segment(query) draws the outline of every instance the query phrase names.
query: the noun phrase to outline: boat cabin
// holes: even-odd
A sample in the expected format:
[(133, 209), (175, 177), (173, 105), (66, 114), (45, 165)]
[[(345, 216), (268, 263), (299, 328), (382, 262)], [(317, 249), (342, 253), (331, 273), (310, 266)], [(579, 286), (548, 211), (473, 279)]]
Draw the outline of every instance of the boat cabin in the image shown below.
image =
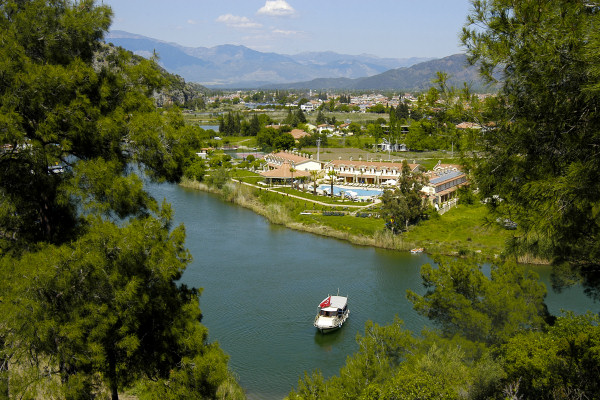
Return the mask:
[(339, 316), (343, 314), (344, 314), (347, 309), (347, 305), (345, 305), (342, 309), (330, 307), (320, 309), (319, 314), (320, 316), (331, 317)]

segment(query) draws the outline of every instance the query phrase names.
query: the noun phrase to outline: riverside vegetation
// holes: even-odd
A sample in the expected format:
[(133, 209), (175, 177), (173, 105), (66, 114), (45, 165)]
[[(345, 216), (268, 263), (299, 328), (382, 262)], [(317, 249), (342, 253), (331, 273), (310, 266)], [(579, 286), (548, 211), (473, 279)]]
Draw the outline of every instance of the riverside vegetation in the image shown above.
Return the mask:
[[(393, 250), (407, 251), (416, 247), (425, 247), (429, 253), (438, 254), (469, 256), (474, 258), (493, 259), (503, 256), (505, 245), (513, 233), (490, 221), (489, 213), (486, 207), (478, 202), (473, 204), (460, 205), (441, 216), (432, 212), (429, 218), (411, 226), (408, 231), (400, 235), (394, 233), (385, 226), (385, 220), (379, 217), (380, 208), (370, 208), (359, 211), (353, 210), (342, 202), (330, 200), (326, 197), (313, 195), (295, 190), (289, 190), (282, 192), (268, 191), (262, 188), (244, 185), (232, 180), (219, 187), (211, 184), (212, 182), (201, 182), (184, 178), (181, 182), (182, 186), (216, 193), (225, 201), (231, 202), (250, 209), (264, 216), (273, 223), (283, 225), (289, 228), (349, 241), (354, 244), (370, 246)], [(307, 200), (286, 196), (285, 192), (306, 198)], [(327, 215), (327, 211), (337, 211), (346, 215)], [(307, 210), (311, 214), (301, 214)], [(521, 261), (527, 259), (520, 256)]]
[[(348, 204), (313, 205), (309, 201), (229, 182), (232, 158), (222, 155), (209, 161), (210, 172), (194, 151), (215, 140), (209, 133), (186, 123), (178, 108), (157, 109), (153, 95), (170, 81), (152, 60), (142, 60), (119, 48), (107, 51), (101, 40), (110, 25), (111, 9), (90, 1), (7, 0), (0, 4), (0, 136), (3, 146), (0, 161), (0, 391), (2, 398), (117, 398), (124, 393), (139, 398), (244, 398), (244, 394), (227, 367), (227, 357), (216, 343), (209, 343), (198, 305), (200, 290), (176, 284), (191, 257), (184, 245), (185, 227), (172, 227), (171, 208), (149, 197), (138, 174), (219, 192), (223, 198), (251, 208), (286, 226), (339, 236), (357, 243), (403, 249), (422, 242), (428, 249), (470, 257), (435, 258), (437, 266), (421, 267), (426, 294), (406, 293), (416, 311), (430, 319), (436, 328), (417, 335), (404, 329), (400, 319), (386, 327), (368, 323), (357, 339), (359, 349), (334, 378), (325, 379), (318, 370), (306, 373), (287, 397), (291, 399), (600, 399), (600, 322), (597, 313), (550, 315), (544, 304), (546, 290), (535, 274), (508, 260), (530, 255), (551, 262), (557, 287), (578, 283), (594, 299), (599, 299), (600, 169), (596, 152), (600, 145), (600, 68), (599, 7), (593, 2), (555, 0), (510, 2), (475, 0), (462, 36), (472, 62), (479, 62), (484, 75), (493, 80), (496, 67), (504, 71), (499, 93), (481, 104), (466, 87), (459, 91), (447, 86), (447, 77), (439, 73), (431, 90), (422, 94), (409, 116), (404, 106), (382, 111), (390, 130), (385, 133), (379, 120), (367, 122), (363, 133), (343, 143), (369, 143), (403, 134), (402, 125), (409, 124), (411, 148), (458, 150), (482, 197), (493, 199), (484, 207), (467, 192), (461, 205), (438, 219), (433, 213), (403, 233), (386, 229), (384, 220), (344, 216), (300, 215), (300, 210), (343, 210)], [(266, 129), (268, 118), (257, 116), (239, 123), (245, 143), (267, 149), (292, 147), (287, 129)], [(457, 131), (452, 123), (464, 118), (494, 125), (484, 134)], [(497, 218), (515, 220), (519, 229), (510, 232), (493, 225)], [(477, 249), (494, 261), (489, 274), (483, 274)], [(331, 98), (316, 118), (330, 118), (338, 103)], [(286, 112), (287, 125), (303, 126), (301, 113)], [(237, 114), (222, 120), (236, 125)], [(404, 221), (416, 222), (410, 214), (403, 214)], [(428, 234), (435, 229), (437, 244)]]

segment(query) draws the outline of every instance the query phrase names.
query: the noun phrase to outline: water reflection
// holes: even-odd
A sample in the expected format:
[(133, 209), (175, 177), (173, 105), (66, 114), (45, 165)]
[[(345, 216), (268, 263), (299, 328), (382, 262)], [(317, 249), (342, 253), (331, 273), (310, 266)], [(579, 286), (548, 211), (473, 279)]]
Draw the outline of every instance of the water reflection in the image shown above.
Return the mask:
[(326, 333), (322, 333), (315, 329), (314, 342), (325, 351), (332, 351), (334, 344), (338, 343), (344, 339), (345, 334), (344, 327), (338, 329), (338, 330)]

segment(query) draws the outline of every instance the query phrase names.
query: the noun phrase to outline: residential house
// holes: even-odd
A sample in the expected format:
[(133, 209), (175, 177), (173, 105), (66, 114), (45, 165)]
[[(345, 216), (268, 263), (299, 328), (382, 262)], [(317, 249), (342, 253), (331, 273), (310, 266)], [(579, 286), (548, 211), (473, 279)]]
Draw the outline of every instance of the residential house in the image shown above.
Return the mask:
[(458, 129), (475, 129), (477, 130), (482, 129), (481, 125), (471, 122), (462, 122), (456, 125), (457, 130)]
[(197, 156), (205, 160), (208, 159), (209, 153), (215, 149), (212, 148), (202, 148), (200, 152), (196, 153)]
[(303, 112), (310, 112), (314, 110), (316, 108), (314, 104), (310, 103), (304, 103), (306, 104), (302, 104), (300, 107)]
[(321, 134), (326, 130), (329, 131), (330, 134), (334, 132), (338, 128), (334, 125), (328, 124), (321, 124), (317, 126), (317, 131), (320, 135)]

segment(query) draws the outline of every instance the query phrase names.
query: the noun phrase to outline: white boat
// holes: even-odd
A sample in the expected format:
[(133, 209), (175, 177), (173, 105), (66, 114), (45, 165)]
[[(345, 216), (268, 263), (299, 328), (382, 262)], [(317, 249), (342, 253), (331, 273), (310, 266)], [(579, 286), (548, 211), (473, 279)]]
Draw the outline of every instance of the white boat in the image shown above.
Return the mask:
[(330, 295), (319, 304), (319, 310), (313, 325), (323, 333), (329, 332), (334, 330), (340, 328), (347, 319), (349, 315), (349, 311), (347, 303), (347, 297), (337, 295), (333, 296)]

